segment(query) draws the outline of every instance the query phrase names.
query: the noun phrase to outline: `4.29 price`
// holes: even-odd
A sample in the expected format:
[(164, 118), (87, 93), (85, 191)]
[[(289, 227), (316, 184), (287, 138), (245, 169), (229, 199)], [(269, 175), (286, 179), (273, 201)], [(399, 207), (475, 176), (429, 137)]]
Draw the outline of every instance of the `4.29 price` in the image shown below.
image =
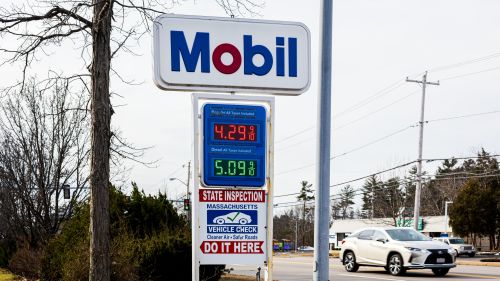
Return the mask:
[(247, 141), (256, 141), (256, 125), (236, 124), (214, 124), (214, 129), (213, 133), (215, 140), (226, 140)]

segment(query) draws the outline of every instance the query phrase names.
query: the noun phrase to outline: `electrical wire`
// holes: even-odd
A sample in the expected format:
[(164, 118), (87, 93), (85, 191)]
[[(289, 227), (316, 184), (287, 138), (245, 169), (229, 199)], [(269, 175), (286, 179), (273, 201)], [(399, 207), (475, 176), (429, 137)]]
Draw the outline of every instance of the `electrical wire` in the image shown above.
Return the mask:
[(340, 154), (335, 155), (329, 158), (332, 160), (349, 154), (362, 149), (369, 146), (377, 143), (384, 140), (389, 138), (393, 136), (401, 133), (411, 128), (413, 128), (417, 126), (418, 125), (411, 125), (402, 129), (401, 129), (389, 134), (370, 142), (350, 150)]
[(449, 117), (435, 119), (424, 121), (427, 123), (437, 122), (442, 121), (452, 120), (457, 119), (466, 118), (479, 116), (493, 114), (500, 113), (500, 110), (495, 110), (493, 111), (485, 112), (469, 114), (465, 115), (461, 115), (457, 116)]
[(359, 102), (353, 105), (333, 116), (334, 119), (339, 117), (345, 114), (355, 111), (360, 108), (390, 93), (404, 85), (405, 85), (405, 80), (398, 79), (396, 82), (378, 91), (374, 94)]
[[(465, 180), (473, 178), (487, 178), (496, 177), (500, 178), (500, 173), (490, 174), (485, 173), (487, 174), (482, 175), (478, 175), (458, 178), (457, 177), (447, 178), (443, 178), (427, 179), (430, 181), (435, 181), (453, 179), (463, 179)], [(290, 202), (278, 203), (274, 204), (273, 208), (276, 208), (291, 207), (304, 205), (304, 202), (292, 201), (288, 201)], [(340, 199), (343, 194), (341, 193), (337, 193), (339, 194), (330, 195), (330, 200), (332, 201), (338, 199), (333, 197), (339, 197)], [(353, 195), (356, 196), (361, 195), (365, 192), (363, 190), (357, 189), (358, 190), (354, 190)], [(316, 201), (313, 200), (306, 202), (306, 205), (310, 205), (316, 203), (314, 202)], [(398, 185), (400, 185), (402, 181), (398, 181)], [(387, 187), (396, 186), (394, 185), (390, 185)]]
[(418, 92), (420, 91), (418, 90), (413, 92), (391, 103), (376, 110), (370, 112), (366, 114), (361, 117), (350, 122), (337, 127), (335, 127), (334, 126), (333, 131), (337, 131), (348, 126), (353, 124), (366, 118), (370, 116), (388, 108), (393, 105), (398, 103), (408, 98)]
[(442, 81), (451, 80), (464, 77), (478, 74), (492, 71), (496, 70), (500, 70), (500, 67), (493, 67), (495, 68), (491, 68), (479, 71), (473, 72), (468, 73), (460, 75), (452, 76), (441, 79), (439, 80)]
[(460, 62), (442, 66), (433, 68), (427, 71), (432, 72), (437, 72), (453, 68), (456, 68), (461, 66), (489, 60), (495, 58), (500, 57), (500, 52), (499, 52), (475, 59), (467, 60)]

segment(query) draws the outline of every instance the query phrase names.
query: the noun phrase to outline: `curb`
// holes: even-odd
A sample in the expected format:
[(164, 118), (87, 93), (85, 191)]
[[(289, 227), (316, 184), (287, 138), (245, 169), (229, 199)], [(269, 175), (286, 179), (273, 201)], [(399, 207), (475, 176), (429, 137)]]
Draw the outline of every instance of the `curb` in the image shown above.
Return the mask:
[(459, 265), (476, 266), (487, 266), (500, 267), (500, 262), (489, 262), (471, 261), (456, 261), (456, 264)]

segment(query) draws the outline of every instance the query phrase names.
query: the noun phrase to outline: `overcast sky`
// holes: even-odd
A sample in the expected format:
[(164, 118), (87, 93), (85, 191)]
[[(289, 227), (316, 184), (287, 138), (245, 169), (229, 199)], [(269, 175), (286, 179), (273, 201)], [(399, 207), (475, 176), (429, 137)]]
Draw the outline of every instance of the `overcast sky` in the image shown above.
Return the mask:
[[(500, 0), (425, 0), (417, 1), (395, 0), (335, 0), (333, 15), (333, 44), (332, 137), (331, 156), (342, 155), (332, 160), (331, 183), (335, 184), (399, 165), (417, 159), (418, 129), (414, 125), (419, 121), (421, 89), (417, 84), (404, 82), (405, 78), (420, 79), (424, 71), (429, 70), (428, 81), (441, 81), (441, 86), (428, 86), (425, 112), (426, 120), (431, 120), (485, 113), (481, 115), (431, 122), (425, 125), (423, 158), (439, 158), (472, 156), (482, 147), (492, 153), (500, 153), (500, 78)], [(185, 189), (181, 183), (168, 181), (168, 177), (177, 177), (185, 181), (188, 171), (181, 166), (192, 159), (192, 116), (191, 96), (190, 92), (165, 92), (155, 86), (152, 79), (151, 37), (145, 36), (135, 50), (140, 56), (121, 55), (113, 63), (124, 78), (145, 82), (138, 86), (125, 85), (115, 77), (111, 87), (123, 97), (113, 99), (116, 113), (113, 117), (113, 126), (119, 128), (127, 139), (138, 146), (153, 146), (147, 152), (144, 160), (159, 160), (153, 169), (129, 162), (128, 181), (135, 181), (148, 193), (167, 190), (173, 197), (182, 195)], [(298, 192), (302, 179), (316, 184), (315, 172), (318, 81), (319, 33), (320, 1), (269, 0), (259, 12), (262, 19), (304, 22), (311, 30), (312, 62), (312, 81), (310, 89), (300, 96), (276, 98), (275, 132), (275, 195)], [(213, 16), (227, 16), (213, 1), (185, 1), (171, 13)], [(383, 179), (397, 175), (404, 175), (405, 168), (381, 175)], [(437, 163), (424, 163), (424, 170), (433, 175)], [(295, 196), (276, 198), (275, 203), (295, 201)], [(70, 65), (73, 60), (66, 58), (57, 62)], [(331, 195), (339, 192), (340, 187), (331, 188)], [(357, 189), (362, 185), (361, 181), (351, 184)]]

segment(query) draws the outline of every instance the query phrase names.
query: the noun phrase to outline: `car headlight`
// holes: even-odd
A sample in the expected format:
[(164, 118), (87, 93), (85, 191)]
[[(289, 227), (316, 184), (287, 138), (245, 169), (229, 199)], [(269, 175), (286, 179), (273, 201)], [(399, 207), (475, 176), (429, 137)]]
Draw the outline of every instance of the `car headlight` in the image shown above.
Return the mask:
[(417, 248), (411, 247), (404, 247), (408, 250), (412, 252), (421, 253), (431, 253), (428, 250), (424, 249)]
[(449, 254), (456, 254), (456, 251), (452, 248), (448, 248), (448, 250), (447, 250)]

